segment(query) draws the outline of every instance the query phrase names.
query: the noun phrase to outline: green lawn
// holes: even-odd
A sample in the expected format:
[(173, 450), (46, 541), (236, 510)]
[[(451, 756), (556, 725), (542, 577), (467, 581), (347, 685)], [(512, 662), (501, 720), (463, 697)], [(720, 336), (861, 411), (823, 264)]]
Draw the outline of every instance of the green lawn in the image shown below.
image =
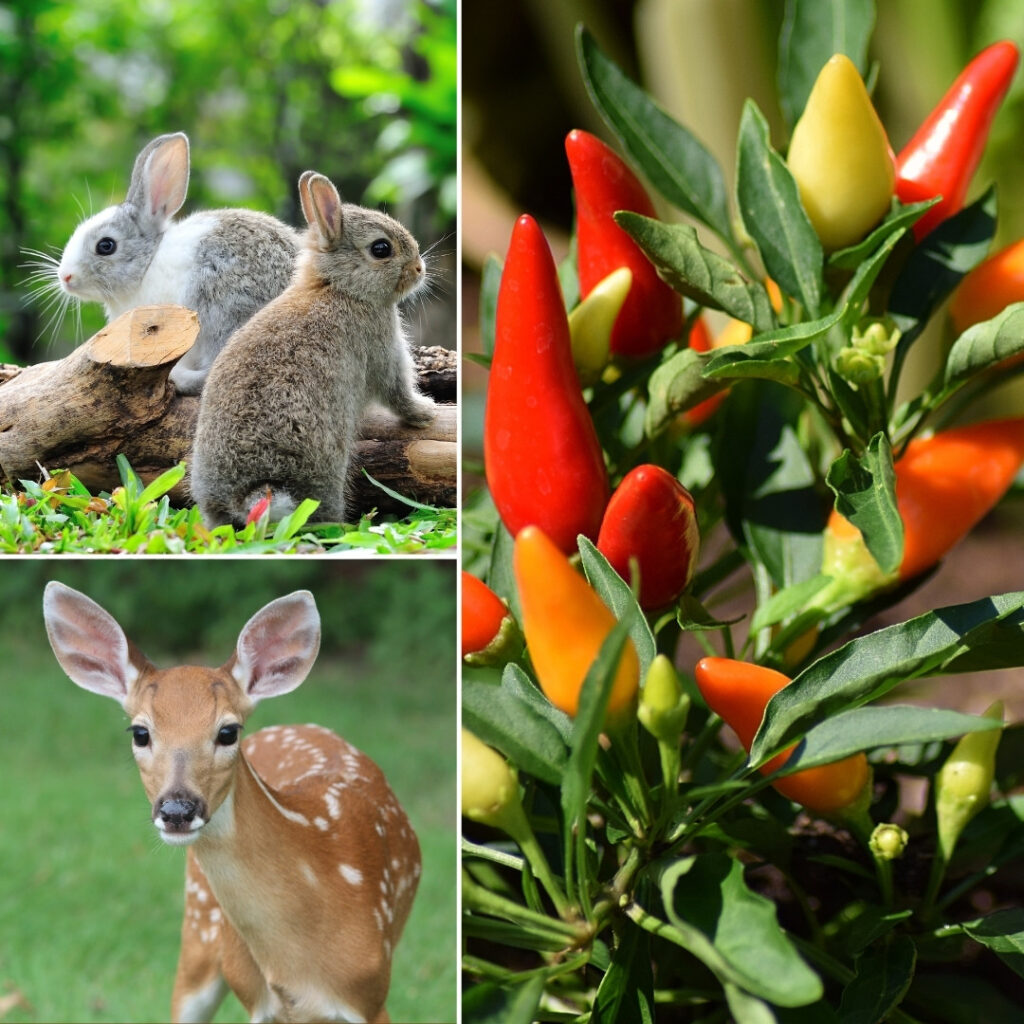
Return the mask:
[[(161, 844), (150, 822), (148, 805), (133, 763), (123, 714), (115, 703), (79, 690), (64, 677), (47, 647), (40, 617), (37, 629), (0, 630), (0, 998), (18, 991), (27, 1003), (10, 1010), (4, 1021), (167, 1021), (181, 916), (184, 852)], [(336, 730), (379, 762), (407, 811), (423, 847), (424, 876), (410, 922), (397, 952), (389, 1008), (393, 1021), (454, 1021), (456, 1000), (456, 938), (455, 663), (453, 638), (451, 659), (428, 659), (413, 671), (322, 658), (305, 684), (293, 693), (261, 704), (247, 725), (247, 732), (272, 723), (315, 721)], [(215, 1019), (229, 1021), (248, 1019), (232, 995)], [(208, 661), (220, 664), (230, 652), (217, 650)]]

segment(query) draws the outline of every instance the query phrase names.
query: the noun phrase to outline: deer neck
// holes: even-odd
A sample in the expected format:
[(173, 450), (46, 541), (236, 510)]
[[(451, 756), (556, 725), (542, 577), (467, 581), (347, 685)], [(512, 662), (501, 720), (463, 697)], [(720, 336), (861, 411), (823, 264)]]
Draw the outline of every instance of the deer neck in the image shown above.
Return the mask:
[(309, 879), (316, 877), (302, 856), (302, 834), (308, 836), (309, 822), (304, 816), (284, 807), (257, 775), (244, 754), (240, 752), (234, 786), (194, 844), (195, 855), (221, 907), (235, 928), (251, 945), (272, 934), (266, 931), (268, 920), (286, 918), (294, 910), (288, 905), (290, 888), (281, 882), (297, 869)]

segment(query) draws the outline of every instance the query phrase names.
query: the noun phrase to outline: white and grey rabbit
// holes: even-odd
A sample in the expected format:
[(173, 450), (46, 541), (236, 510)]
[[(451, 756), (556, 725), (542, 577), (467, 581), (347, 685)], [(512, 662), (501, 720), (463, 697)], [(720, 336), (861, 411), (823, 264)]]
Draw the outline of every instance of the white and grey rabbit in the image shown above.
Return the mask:
[(171, 219), (185, 201), (189, 175), (189, 146), (186, 134), (179, 132), (155, 137), (137, 156), (125, 202), (107, 208), (79, 224), (66, 245), (57, 272), (60, 288), (77, 299), (103, 302), (109, 321), (139, 305), (173, 303), (196, 311), (201, 329), (193, 346), (172, 369), (169, 377), (180, 393), (199, 394), (212, 362), (232, 332), (289, 284), (302, 238), (297, 231), (267, 214), (245, 209), (224, 209), (197, 212), (177, 221)]
[(365, 407), (372, 399), (383, 403), (409, 425), (424, 426), (434, 418), (435, 404), (417, 391), (413, 362), (396, 305), (423, 285), (426, 275), (415, 239), (400, 223), (380, 212), (343, 202), (330, 179), (308, 170), (299, 179), (300, 201), (309, 226), (291, 285), (235, 333), (215, 361), (202, 394), (190, 466), (192, 493), (208, 526), (244, 523), (254, 504), (271, 491), (270, 518), (280, 519), (307, 497), (321, 502), (314, 518), (324, 521), (344, 522), (346, 476)]

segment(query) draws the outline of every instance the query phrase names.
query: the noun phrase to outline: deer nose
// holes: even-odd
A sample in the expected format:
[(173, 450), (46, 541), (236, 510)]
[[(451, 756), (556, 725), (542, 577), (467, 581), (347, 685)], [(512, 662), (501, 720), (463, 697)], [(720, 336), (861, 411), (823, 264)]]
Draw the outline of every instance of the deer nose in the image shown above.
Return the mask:
[(170, 829), (181, 829), (188, 828), (196, 817), (200, 809), (200, 802), (187, 794), (175, 793), (161, 799), (157, 806), (157, 817), (161, 819), (166, 827)]

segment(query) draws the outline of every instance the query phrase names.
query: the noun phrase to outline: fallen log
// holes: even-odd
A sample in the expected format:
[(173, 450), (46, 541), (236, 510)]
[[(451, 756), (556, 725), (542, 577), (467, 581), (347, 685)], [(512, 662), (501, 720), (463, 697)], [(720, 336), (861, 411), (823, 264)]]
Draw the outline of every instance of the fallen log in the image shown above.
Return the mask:
[[(167, 378), (173, 363), (191, 346), (199, 330), (196, 314), (178, 306), (149, 306), (132, 310), (108, 325), (65, 358), (24, 367), (0, 366), (0, 474), (9, 487), (24, 479), (39, 479), (43, 470), (68, 469), (94, 493), (120, 485), (114, 458), (122, 453), (145, 482), (189, 456), (200, 399), (178, 394)], [(398, 493), (419, 502), (450, 508), (455, 505), (457, 456), (456, 353), (437, 347), (413, 349), (420, 389), (440, 403), (434, 422), (422, 429), (407, 428), (385, 409), (369, 410), (348, 481), (353, 517), (374, 509), (405, 515), (410, 509), (367, 481), (363, 470)], [(187, 480), (171, 493), (171, 500), (180, 505), (188, 502)]]

